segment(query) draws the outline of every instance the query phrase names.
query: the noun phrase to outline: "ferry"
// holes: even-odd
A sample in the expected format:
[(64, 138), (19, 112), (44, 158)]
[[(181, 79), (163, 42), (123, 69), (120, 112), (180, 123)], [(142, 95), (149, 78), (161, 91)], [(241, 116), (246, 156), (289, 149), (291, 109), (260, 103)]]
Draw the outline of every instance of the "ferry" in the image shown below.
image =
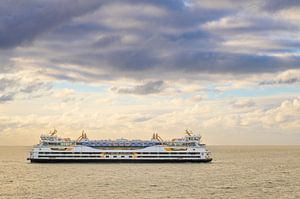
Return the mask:
[(29, 160), (33, 163), (77, 162), (120, 162), (118, 163), (150, 162), (212, 162), (211, 153), (206, 149), (206, 145), (201, 143), (201, 138), (200, 134), (195, 135), (190, 131), (186, 129), (186, 135), (181, 138), (176, 138), (169, 141), (165, 141), (156, 133), (154, 133), (151, 140), (129, 140), (125, 139), (107, 140), (89, 140), (86, 133), (83, 131), (80, 137), (76, 140), (72, 140), (69, 138), (62, 138), (57, 136), (57, 129), (47, 134), (42, 134), (40, 138), (40, 143), (34, 146), (30, 153)]

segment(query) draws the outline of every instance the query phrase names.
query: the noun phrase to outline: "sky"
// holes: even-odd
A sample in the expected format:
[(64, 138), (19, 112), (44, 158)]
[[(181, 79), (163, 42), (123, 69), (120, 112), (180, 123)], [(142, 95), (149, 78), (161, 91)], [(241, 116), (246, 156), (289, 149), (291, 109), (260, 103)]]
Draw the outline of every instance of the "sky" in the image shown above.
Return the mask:
[(209, 145), (296, 145), (300, 143), (300, 0), (254, 0), (250, 1), (222, 0), (69, 0), (1, 0), (0, 5), (0, 145), (30, 145), (38, 143), (40, 134), (47, 133), (55, 128), (61, 137), (70, 137), (76, 139), (84, 129), (90, 139), (113, 139), (117, 138), (140, 139), (150, 139), (153, 133), (159, 133), (162, 138), (167, 139), (183, 136), (186, 128), (203, 135), (203, 142)]

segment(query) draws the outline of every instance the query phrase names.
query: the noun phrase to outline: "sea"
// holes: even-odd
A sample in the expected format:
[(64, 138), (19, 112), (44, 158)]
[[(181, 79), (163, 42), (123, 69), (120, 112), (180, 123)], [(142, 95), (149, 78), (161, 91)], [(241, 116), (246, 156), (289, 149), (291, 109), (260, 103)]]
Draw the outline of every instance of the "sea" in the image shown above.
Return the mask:
[(181, 198), (269, 198), (273, 199), (284, 198), (300, 198), (300, 146), (207, 146), (212, 153), (213, 161), (209, 163), (125, 163), (66, 163), (46, 164), (30, 163), (27, 159), (31, 147), (12, 147), (0, 146), (0, 198), (95, 198), (99, 199), (106, 198)]

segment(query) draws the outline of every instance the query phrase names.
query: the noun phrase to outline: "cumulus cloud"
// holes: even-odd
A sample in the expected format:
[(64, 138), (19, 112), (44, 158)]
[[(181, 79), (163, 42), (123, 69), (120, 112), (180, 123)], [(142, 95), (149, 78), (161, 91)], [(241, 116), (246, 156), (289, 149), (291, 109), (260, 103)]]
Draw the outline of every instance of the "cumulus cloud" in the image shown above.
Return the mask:
[(266, 80), (259, 82), (259, 85), (268, 85), (285, 84), (294, 84), (300, 82), (300, 71), (298, 70), (287, 70), (289, 71), (285, 71), (279, 74), (274, 78), (270, 80)]
[(297, 130), (300, 126), (299, 120), (300, 118), (300, 97), (292, 99), (283, 101), (278, 105), (268, 108), (256, 108), (249, 111), (241, 112), (234, 112), (221, 115), (209, 119), (205, 124), (207, 126), (222, 125), (227, 128), (237, 128), (241, 127), (261, 129), (275, 129), (273, 128), (285, 129), (289, 132)]

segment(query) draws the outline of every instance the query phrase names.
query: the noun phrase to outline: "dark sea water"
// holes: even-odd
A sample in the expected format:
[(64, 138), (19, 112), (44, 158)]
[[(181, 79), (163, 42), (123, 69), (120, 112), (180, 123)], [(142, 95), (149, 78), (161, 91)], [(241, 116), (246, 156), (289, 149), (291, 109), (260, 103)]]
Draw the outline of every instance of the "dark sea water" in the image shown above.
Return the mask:
[(212, 163), (201, 163), (129, 164), (103, 164), (99, 163), (75, 164), (31, 164), (26, 160), (30, 147), (0, 147), (0, 198), (273, 198), (300, 198), (300, 146), (211, 146), (212, 155), (214, 159)]

